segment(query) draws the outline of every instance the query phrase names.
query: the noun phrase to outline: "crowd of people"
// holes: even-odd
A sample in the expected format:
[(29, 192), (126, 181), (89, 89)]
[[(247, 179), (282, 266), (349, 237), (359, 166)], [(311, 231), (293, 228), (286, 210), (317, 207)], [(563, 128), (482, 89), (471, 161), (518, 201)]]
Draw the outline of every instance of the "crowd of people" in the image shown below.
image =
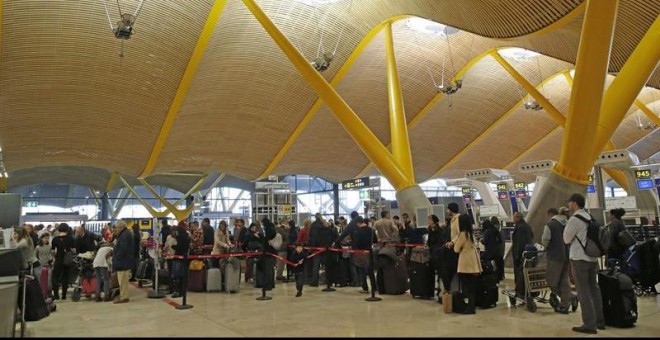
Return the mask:
[[(251, 223), (246, 228), (244, 219), (235, 219), (231, 231), (227, 222), (222, 219), (215, 229), (207, 218), (189, 223), (185, 220), (173, 226), (162, 223), (160, 239), (165, 257), (172, 255), (217, 255), (235, 251), (262, 252), (289, 259), (289, 265), (270, 256), (244, 258), (241, 266), (245, 282), (251, 282), (260, 271), (267, 271), (279, 281), (295, 280), (297, 297), (302, 296), (303, 286), (319, 287), (321, 279), (321, 266), (326, 265), (326, 281), (331, 280), (327, 270), (333, 253), (323, 252), (309, 259), (307, 247), (371, 250), (374, 246), (395, 245), (401, 254), (405, 244), (424, 245), (428, 250), (433, 275), (438, 277), (438, 290), (448, 293), (460, 290), (467, 300), (466, 314), (474, 314), (476, 309), (477, 281), (485, 263), (493, 263), (497, 283), (504, 280), (504, 240), (497, 217), (482, 221), (480, 240), (476, 237), (472, 221), (468, 215), (460, 212), (457, 203), (447, 205), (446, 220), (442, 221), (435, 215), (428, 216), (427, 228), (415, 228), (415, 220), (405, 213), (391, 218), (388, 211), (382, 211), (380, 219), (360, 217), (354, 210), (350, 215), (350, 221), (342, 217), (335, 221), (325, 219), (318, 213), (299, 227), (291, 220), (283, 217), (275, 224), (266, 218)], [(136, 225), (131, 229), (120, 219), (113, 226), (106, 225), (99, 236), (87, 231), (83, 225), (74, 229), (65, 223), (48, 227), (26, 224), (14, 230), (14, 241), (22, 256), (21, 267), (39, 278), (42, 267), (52, 268), (52, 286), (50, 293), (53, 299), (66, 299), (72, 275), (71, 255), (96, 252), (93, 264), (97, 282), (95, 301), (111, 301), (110, 282), (114, 272), (119, 285), (119, 293), (114, 303), (129, 303), (128, 283), (135, 279), (142, 235)], [(568, 314), (572, 295), (569, 277), (572, 273), (580, 302), (583, 324), (572, 329), (577, 332), (592, 334), (605, 327), (601, 294), (596, 278), (599, 269), (597, 257), (587, 255), (583, 245), (586, 239), (588, 222), (592, 217), (584, 210), (585, 200), (581, 194), (573, 194), (565, 206), (547, 210), (548, 219), (543, 228), (541, 244), (545, 249), (547, 261), (547, 282), (557, 313)], [(513, 214), (514, 229), (510, 239), (516, 295), (524, 301), (525, 285), (523, 276), (524, 252), (535, 243), (532, 229), (519, 211)], [(348, 265), (344, 277), (331, 279), (343, 286), (361, 287), (364, 293), (376, 288), (372, 261), (361, 252), (340, 258)], [(621, 219), (626, 210), (612, 209), (608, 227), (612, 240), (607, 257), (620, 259), (631, 241), (619, 236), (627, 230)], [(171, 281), (169, 288), (173, 298), (183, 295), (184, 262), (168, 259), (163, 269), (168, 269)], [(210, 265), (218, 268), (221, 262), (215, 258)], [(274, 283), (264, 288), (272, 290)]]

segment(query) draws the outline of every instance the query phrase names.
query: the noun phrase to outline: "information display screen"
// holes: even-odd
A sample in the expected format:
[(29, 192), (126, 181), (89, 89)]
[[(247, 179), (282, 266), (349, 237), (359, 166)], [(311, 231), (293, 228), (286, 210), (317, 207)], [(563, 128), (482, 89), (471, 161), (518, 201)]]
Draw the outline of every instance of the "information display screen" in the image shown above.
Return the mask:
[(340, 189), (343, 190), (359, 189), (360, 188), (370, 187), (369, 177), (361, 177), (363, 178), (358, 178), (341, 182), (341, 185)]
[(467, 195), (471, 195), (472, 191), (472, 188), (468, 187), (463, 187), (462, 189), (462, 193), (464, 196)]
[(637, 182), (637, 188), (640, 190), (650, 190), (654, 188), (653, 180), (649, 179), (639, 179), (635, 182)]
[(516, 190), (525, 189), (525, 187), (526, 187), (524, 182), (515, 182), (514, 185), (514, 189)]
[(497, 183), (497, 188), (498, 192), (504, 192), (508, 191), (507, 184), (505, 183), (499, 183), (498, 185)]

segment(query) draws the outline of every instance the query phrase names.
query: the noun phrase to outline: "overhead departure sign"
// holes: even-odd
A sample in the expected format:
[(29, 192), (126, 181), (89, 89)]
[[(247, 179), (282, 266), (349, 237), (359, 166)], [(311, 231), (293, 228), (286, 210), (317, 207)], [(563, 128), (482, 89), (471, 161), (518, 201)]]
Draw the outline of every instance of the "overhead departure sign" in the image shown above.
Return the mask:
[(339, 189), (346, 190), (358, 189), (361, 188), (370, 187), (370, 184), (369, 177), (361, 177), (363, 178), (358, 178), (341, 182), (341, 188)]
[(649, 169), (646, 169), (642, 170), (636, 170), (634, 171), (634, 175), (636, 179), (651, 179), (651, 170)]
[(471, 195), (472, 191), (472, 188), (468, 187), (463, 187), (462, 189), (462, 193), (464, 196), (467, 195)]
[(498, 192), (504, 192), (508, 191), (508, 188), (506, 183), (499, 183), (498, 185), (497, 183), (497, 188)]
[(524, 182), (515, 182), (514, 185), (514, 189), (517, 190), (525, 189), (526, 187)]

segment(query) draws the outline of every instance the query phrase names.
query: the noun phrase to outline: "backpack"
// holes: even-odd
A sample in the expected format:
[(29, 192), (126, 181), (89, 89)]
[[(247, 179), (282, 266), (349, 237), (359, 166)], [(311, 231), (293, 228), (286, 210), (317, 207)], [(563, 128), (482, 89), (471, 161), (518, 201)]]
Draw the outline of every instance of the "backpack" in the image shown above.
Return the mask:
[(593, 257), (600, 257), (607, 254), (607, 252), (610, 246), (610, 239), (609, 228), (602, 226), (590, 215), (591, 219), (589, 220), (582, 216), (577, 214), (573, 215), (587, 224), (587, 238), (584, 245), (576, 235), (576, 238), (584, 250), (586, 255)]

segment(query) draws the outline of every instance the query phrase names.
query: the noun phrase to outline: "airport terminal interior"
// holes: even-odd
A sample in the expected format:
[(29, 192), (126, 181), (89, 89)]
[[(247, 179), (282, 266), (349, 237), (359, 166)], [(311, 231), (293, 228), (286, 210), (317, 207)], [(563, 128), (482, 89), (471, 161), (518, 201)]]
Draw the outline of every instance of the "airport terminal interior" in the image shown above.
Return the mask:
[[(660, 0), (0, 0), (0, 336), (145, 337), (450, 337), (473, 336), (568, 337), (576, 336), (651, 337), (660, 335), (660, 238)], [(570, 246), (570, 262), (583, 262), (575, 252), (597, 260), (605, 320), (592, 329), (577, 286), (582, 274), (570, 273), (571, 310), (561, 307), (547, 277), (556, 276), (551, 265), (550, 223), (564, 213), (561, 231), (574, 225), (581, 204), (599, 226), (596, 245), (604, 241), (601, 230), (617, 231), (606, 240), (612, 246), (597, 257)], [(125, 269), (111, 279), (112, 297), (93, 292), (101, 274), (85, 274), (105, 245), (121, 250), (123, 226), (135, 233), (131, 283), (124, 283)], [(464, 260), (437, 257), (430, 231), (447, 228), (446, 249), (455, 248), (459, 228), (474, 229), (478, 275), (466, 279)], [(58, 246), (53, 266), (40, 263), (39, 249), (48, 249), (64, 222), (61, 238), (77, 242), (90, 235), (94, 247), (71, 260)], [(381, 240), (361, 249), (357, 240), (363, 225)], [(255, 222), (261, 247), (253, 248), (243, 233)], [(193, 238), (189, 251), (168, 243), (164, 225), (171, 226), (173, 243)], [(490, 258), (488, 235), (497, 235), (499, 262)], [(471, 289), (470, 282), (478, 282), (476, 313), (470, 313)], [(300, 269), (294, 244), (300, 244), (306, 257)], [(454, 259), (458, 264), (445, 287), (443, 280)], [(197, 230), (214, 232), (202, 245)], [(518, 245), (523, 224), (530, 240)], [(50, 243), (36, 247), (44, 233), (51, 235)], [(32, 265), (24, 255), (27, 248), (35, 255)], [(61, 297), (55, 285), (68, 280)], [(396, 228), (396, 238), (380, 227)], [(32, 321), (36, 309), (47, 311)], [(371, 271), (379, 279), (364, 278)]]

